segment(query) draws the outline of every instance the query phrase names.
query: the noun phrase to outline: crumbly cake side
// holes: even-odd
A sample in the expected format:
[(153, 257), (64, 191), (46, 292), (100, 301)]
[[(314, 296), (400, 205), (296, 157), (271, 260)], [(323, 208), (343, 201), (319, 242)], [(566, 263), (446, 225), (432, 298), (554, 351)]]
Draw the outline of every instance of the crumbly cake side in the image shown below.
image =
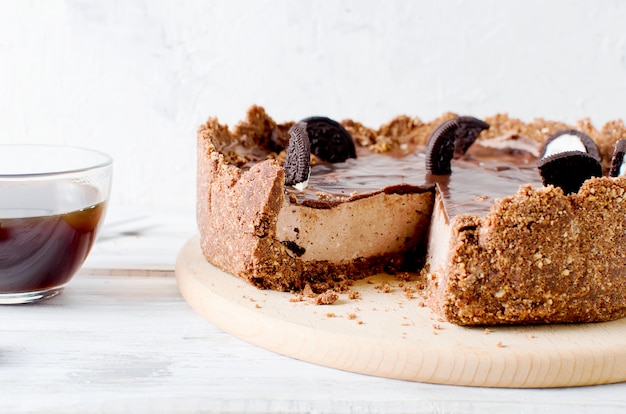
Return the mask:
[(626, 316), (626, 252), (626, 178), (601, 177), (588, 180), (577, 194), (564, 195), (561, 189), (550, 186), (538, 189), (522, 186), (517, 194), (503, 198), (495, 203), (490, 213), (482, 218), (467, 215), (455, 217), (450, 226), (452, 234), (447, 268), (443, 272), (430, 274), (430, 303), (434, 310), (453, 323), (463, 325), (487, 325), (521, 323), (591, 322), (608, 321)]

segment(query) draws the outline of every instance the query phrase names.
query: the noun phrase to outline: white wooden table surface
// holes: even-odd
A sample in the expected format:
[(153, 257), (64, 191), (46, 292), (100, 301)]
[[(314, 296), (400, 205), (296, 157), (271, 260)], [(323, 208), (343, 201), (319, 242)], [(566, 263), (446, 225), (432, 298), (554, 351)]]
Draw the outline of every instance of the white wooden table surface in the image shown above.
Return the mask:
[(626, 412), (626, 383), (588, 387), (556, 389), (493, 389), (447, 386), (399, 381), (345, 372), (288, 358), (251, 345), (220, 330), (195, 313), (178, 293), (173, 271), (179, 249), (196, 232), (194, 212), (190, 211), (165, 211), (147, 214), (130, 211), (111, 211), (102, 235), (80, 273), (68, 285), (62, 295), (40, 304), (0, 307), (0, 412), (140, 413), (238, 412), (431, 413), (486, 413), (490, 412), (559, 413)]

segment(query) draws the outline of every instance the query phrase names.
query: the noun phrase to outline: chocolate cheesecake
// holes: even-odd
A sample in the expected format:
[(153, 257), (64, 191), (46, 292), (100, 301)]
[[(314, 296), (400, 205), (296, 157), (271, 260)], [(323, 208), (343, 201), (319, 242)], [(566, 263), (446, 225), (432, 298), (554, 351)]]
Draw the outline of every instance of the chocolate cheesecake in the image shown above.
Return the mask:
[[(586, 120), (573, 125), (541, 120), (525, 123), (502, 114), (480, 120), (449, 113), (427, 123), (403, 115), (375, 130), (353, 121), (336, 122), (316, 116), (297, 122), (276, 123), (261, 107), (253, 106), (245, 119), (231, 129), (212, 118), (198, 129), (198, 200), (197, 217), (203, 253), (210, 263), (263, 289), (298, 291), (308, 286), (318, 292), (380, 272), (415, 272), (425, 275), (427, 304), (444, 319), (460, 325), (604, 321), (626, 316), (626, 285), (623, 281), (626, 259), (620, 251), (626, 244), (626, 207), (621, 204), (626, 178), (607, 176), (610, 165), (616, 141), (626, 136), (626, 129), (621, 121), (610, 122), (599, 132)], [(588, 155), (574, 138), (575, 156), (588, 161), (596, 175), (577, 179), (575, 192), (564, 192), (560, 172), (564, 151), (546, 146), (547, 139), (564, 131), (577, 131), (592, 139), (598, 154)], [(537, 167), (545, 160), (546, 172)], [(560, 145), (572, 145), (564, 137)]]

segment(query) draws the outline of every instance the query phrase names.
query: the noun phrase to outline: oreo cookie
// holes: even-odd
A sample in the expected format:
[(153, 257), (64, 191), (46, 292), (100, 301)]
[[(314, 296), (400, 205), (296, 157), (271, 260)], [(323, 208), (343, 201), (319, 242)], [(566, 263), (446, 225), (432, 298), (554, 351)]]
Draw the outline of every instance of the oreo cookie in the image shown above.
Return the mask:
[(479, 134), (484, 130), (489, 129), (490, 125), (486, 122), (477, 118), (469, 116), (462, 116), (457, 118), (458, 127), (456, 132), (454, 156), (457, 157), (462, 156), (476, 140)]
[(326, 117), (315, 116), (307, 118), (300, 121), (306, 124), (306, 129), (311, 145), (311, 152), (324, 161), (332, 163), (343, 162), (350, 158), (356, 158), (356, 151), (354, 142), (351, 136), (343, 126), (337, 122)]
[[(585, 141), (573, 141), (568, 138), (566, 142), (558, 143), (558, 147), (552, 147), (546, 146), (542, 152), (545, 156), (538, 161), (538, 167), (544, 186), (552, 185), (561, 188), (565, 194), (577, 193), (584, 182), (589, 178), (602, 176), (602, 166), (599, 159), (597, 148), (593, 142), (585, 144)], [(592, 153), (586, 153), (586, 148), (596, 148)], [(574, 147), (573, 150), (563, 150), (567, 146)], [(576, 134), (572, 134), (568, 132), (567, 136), (579, 136)], [(550, 141), (554, 142), (554, 138)]]
[(455, 118), (444, 122), (437, 126), (429, 138), (427, 145), (425, 162), (426, 172), (435, 175), (447, 175), (451, 174), (451, 162), (454, 155), (455, 149), (456, 134), (459, 127), (457, 118)]
[(617, 177), (621, 175), (626, 175), (626, 169), (622, 172), (622, 168), (624, 165), (624, 155), (626, 152), (626, 139), (621, 139), (616, 142), (610, 164), (608, 175), (610, 177)]
[(540, 159), (560, 152), (575, 150), (585, 152), (600, 162), (600, 154), (597, 146), (595, 143), (589, 136), (582, 132), (574, 129), (567, 129), (558, 131), (547, 138), (543, 146), (540, 151)]
[(328, 118), (315, 116), (303, 119), (292, 126), (289, 131), (290, 138), (287, 147), (284, 166), (285, 172), (285, 184), (290, 185), (302, 190), (307, 186), (310, 173), (310, 153), (314, 154), (323, 161), (334, 163), (343, 162), (350, 158), (356, 158), (356, 150), (354, 142), (351, 136), (343, 126), (337, 122)]
[(298, 122), (291, 127), (289, 131), (290, 138), (286, 152), (286, 159), (284, 164), (285, 176), (285, 185), (295, 186), (300, 189), (306, 188), (310, 173), (310, 164), (311, 144), (307, 132), (307, 124), (303, 122)]

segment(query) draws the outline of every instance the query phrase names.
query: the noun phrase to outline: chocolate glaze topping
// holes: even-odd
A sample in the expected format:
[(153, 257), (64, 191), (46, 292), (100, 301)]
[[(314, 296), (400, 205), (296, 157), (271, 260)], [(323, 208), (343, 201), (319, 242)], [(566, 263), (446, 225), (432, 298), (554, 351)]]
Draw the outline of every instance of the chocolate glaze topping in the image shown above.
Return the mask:
[(382, 192), (391, 193), (422, 192), (433, 191), (437, 185), (446, 211), (449, 218), (462, 214), (475, 214), (482, 216), (488, 212), (495, 199), (516, 193), (522, 184), (541, 186), (542, 181), (536, 167), (536, 158), (525, 152), (486, 148), (475, 143), (461, 159), (453, 160), (454, 173), (448, 176), (435, 176), (427, 174), (425, 166), (425, 155), (422, 149), (405, 155), (391, 154), (374, 154), (364, 149), (360, 149), (358, 158), (335, 164), (323, 163), (313, 166), (307, 190), (301, 192), (286, 188), (289, 199), (295, 203), (318, 208), (328, 208), (342, 201), (368, 197)]

